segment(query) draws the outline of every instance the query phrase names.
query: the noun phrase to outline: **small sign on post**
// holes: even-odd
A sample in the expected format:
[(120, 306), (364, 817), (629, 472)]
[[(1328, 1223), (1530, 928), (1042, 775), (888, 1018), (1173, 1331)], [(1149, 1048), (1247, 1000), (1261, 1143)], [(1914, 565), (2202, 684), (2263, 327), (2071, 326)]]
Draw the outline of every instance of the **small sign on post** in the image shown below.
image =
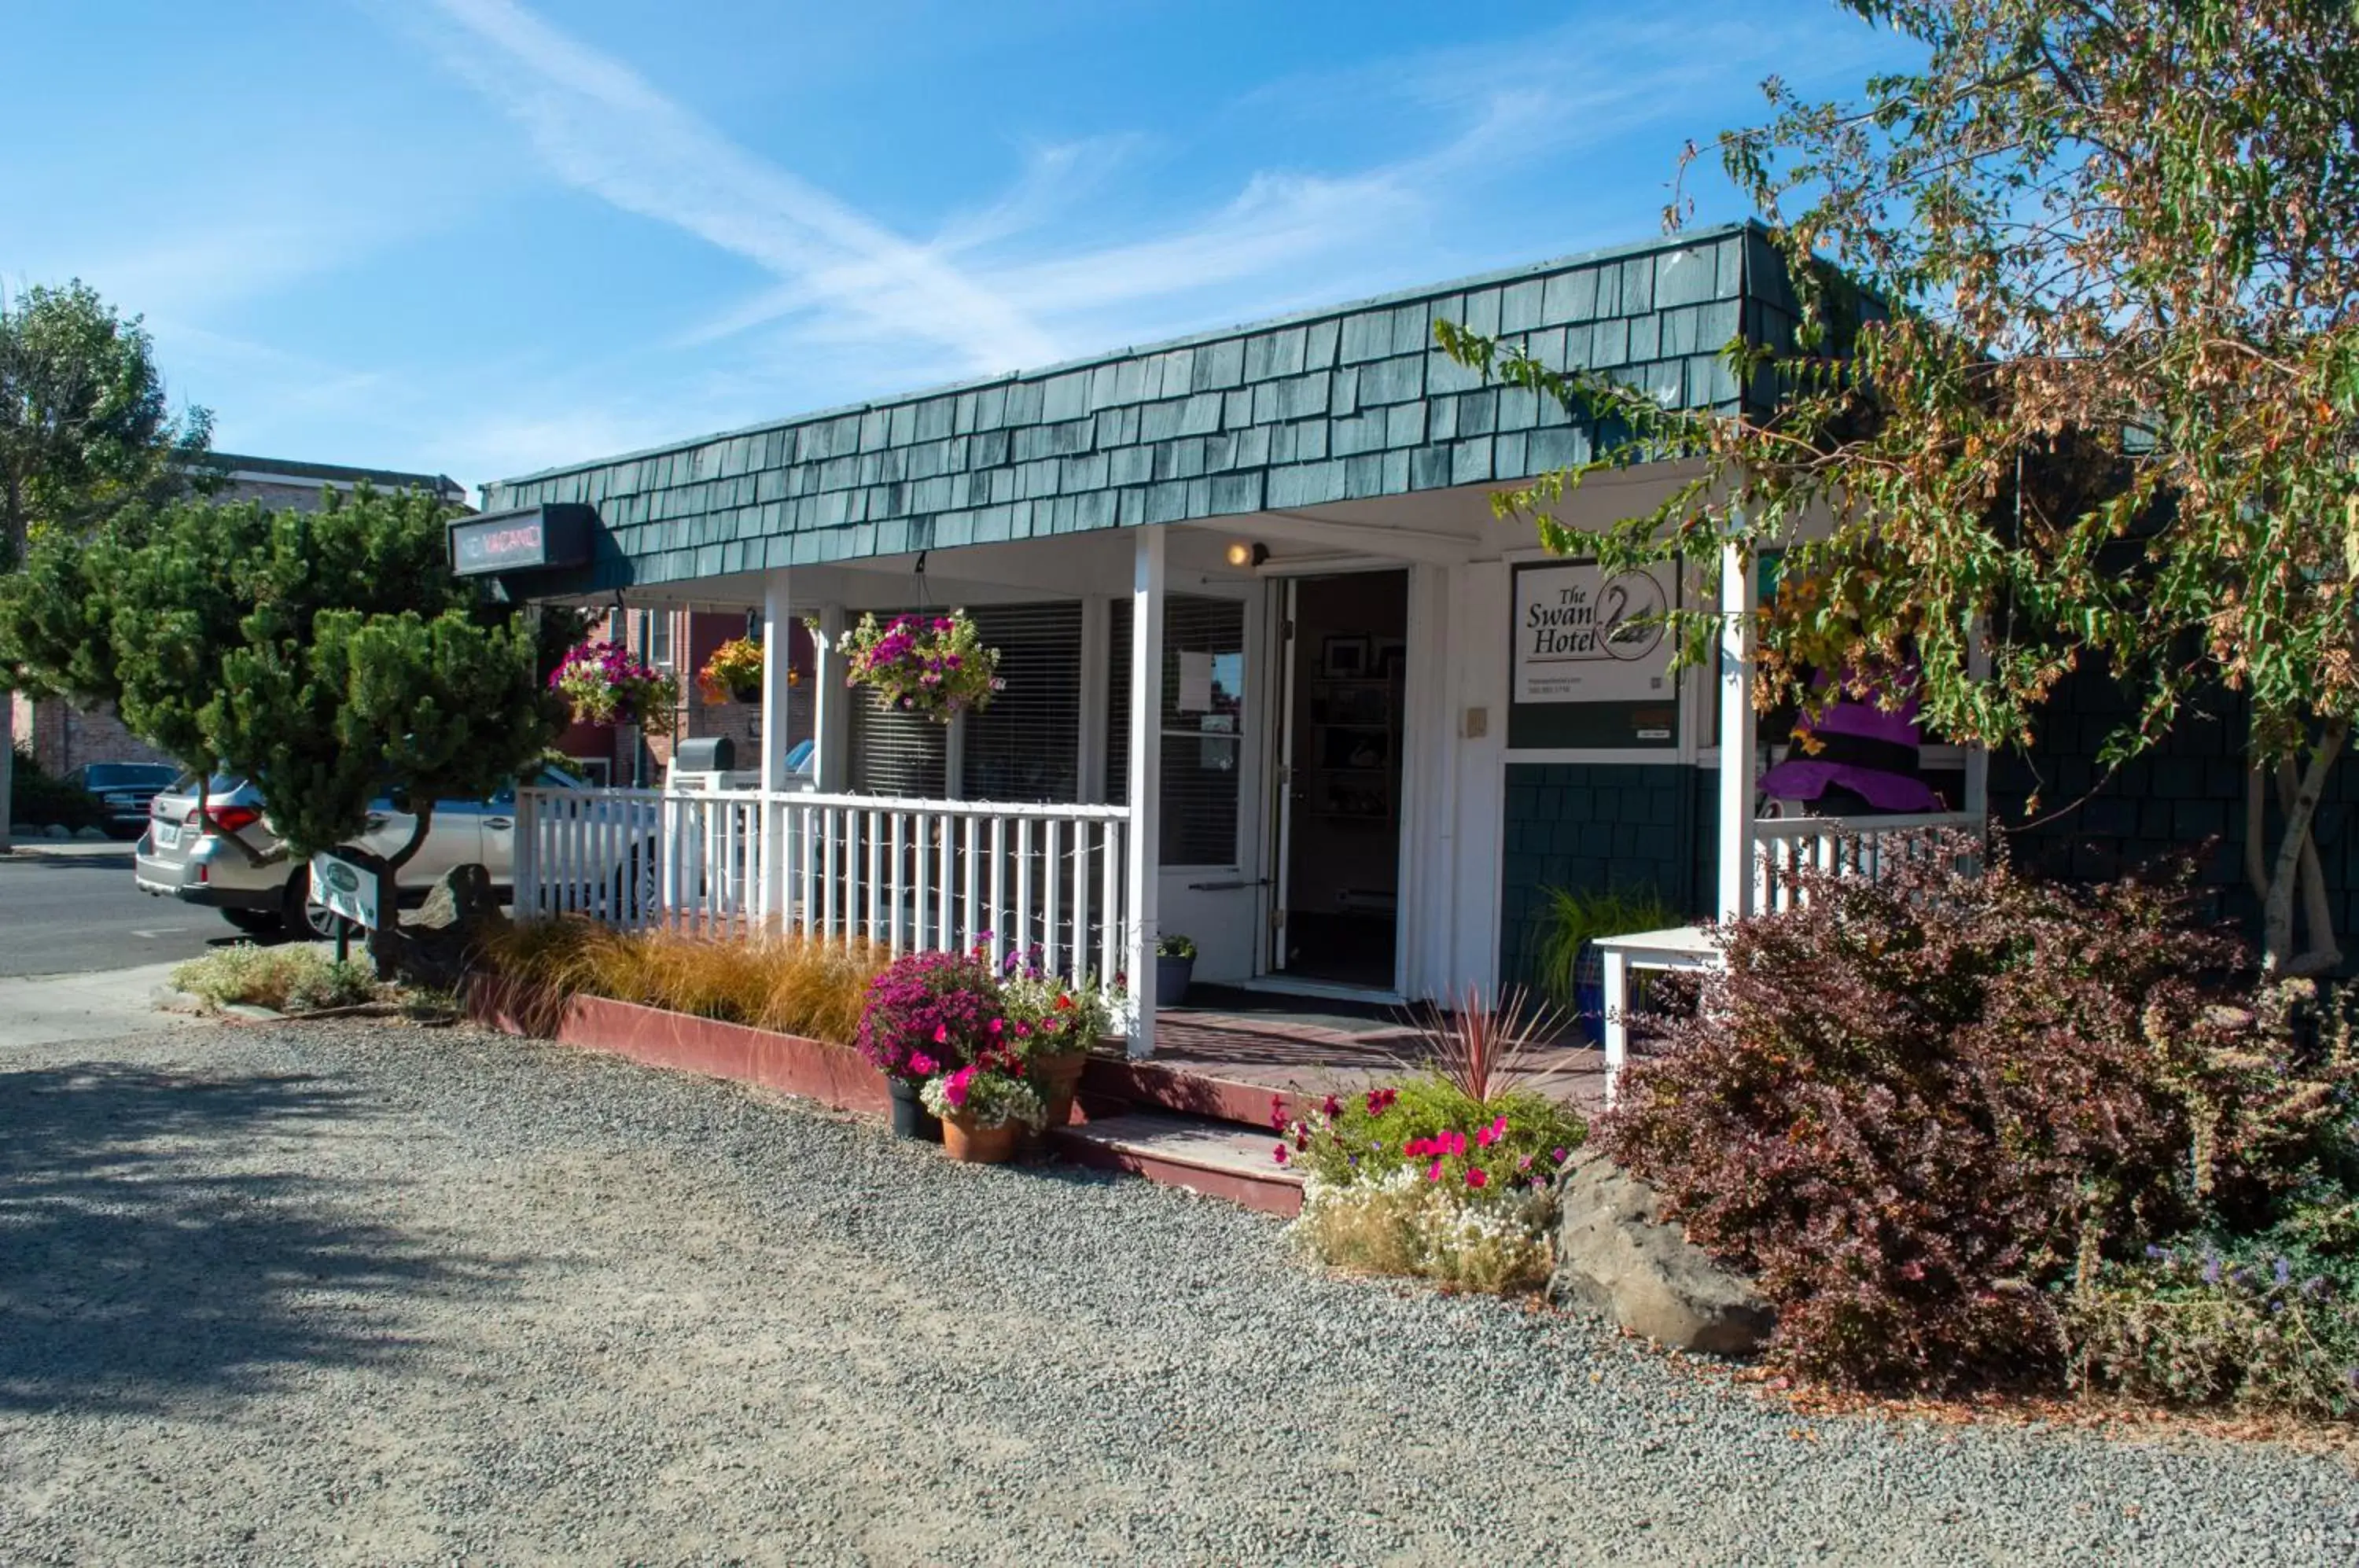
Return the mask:
[(377, 879), (374, 872), (324, 852), (314, 855), (311, 864), (312, 898), (327, 910), (361, 928), (374, 931), (378, 924)]

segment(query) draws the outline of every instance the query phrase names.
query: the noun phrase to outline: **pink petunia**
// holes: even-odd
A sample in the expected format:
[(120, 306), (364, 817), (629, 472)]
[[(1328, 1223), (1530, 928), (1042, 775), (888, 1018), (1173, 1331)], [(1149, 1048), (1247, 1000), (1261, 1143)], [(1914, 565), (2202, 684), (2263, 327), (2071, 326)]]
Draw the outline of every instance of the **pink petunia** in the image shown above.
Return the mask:
[(1429, 1167), (1427, 1172), (1427, 1181), (1436, 1183), (1440, 1181), (1443, 1164), (1443, 1160), (1436, 1159)]
[(916, 1051), (909, 1056), (908, 1065), (912, 1073), (921, 1077), (930, 1077), (936, 1073), (939, 1065), (933, 1058), (921, 1051)]
[(1287, 1144), (1281, 1143), (1276, 1146), (1274, 1152), (1276, 1162), (1281, 1166), (1288, 1164), (1289, 1160), (1289, 1149)]
[(944, 1091), (946, 1100), (954, 1106), (962, 1107), (966, 1105), (975, 1068), (969, 1064), (952, 1074), (945, 1081)]
[(1479, 1167), (1470, 1169), (1465, 1175), (1466, 1183), (1470, 1188), (1480, 1189), (1487, 1185), (1488, 1178), (1484, 1171)]

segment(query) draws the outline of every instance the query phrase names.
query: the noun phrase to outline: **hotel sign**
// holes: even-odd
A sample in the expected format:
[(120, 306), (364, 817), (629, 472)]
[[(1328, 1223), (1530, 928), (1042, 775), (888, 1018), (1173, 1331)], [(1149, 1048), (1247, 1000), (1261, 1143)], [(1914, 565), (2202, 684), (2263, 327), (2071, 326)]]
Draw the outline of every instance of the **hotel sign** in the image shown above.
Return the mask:
[(450, 550), (454, 572), (460, 575), (486, 575), (582, 564), (590, 559), (595, 508), (580, 503), (553, 503), (457, 520), (450, 528)]
[(1668, 627), (1658, 619), (1672, 605), (1672, 570), (1668, 564), (1607, 575), (1592, 563), (1522, 567), (1514, 573), (1513, 702), (1519, 703), (1635, 702), (1670, 701), (1674, 691), (1669, 671), (1673, 651)]

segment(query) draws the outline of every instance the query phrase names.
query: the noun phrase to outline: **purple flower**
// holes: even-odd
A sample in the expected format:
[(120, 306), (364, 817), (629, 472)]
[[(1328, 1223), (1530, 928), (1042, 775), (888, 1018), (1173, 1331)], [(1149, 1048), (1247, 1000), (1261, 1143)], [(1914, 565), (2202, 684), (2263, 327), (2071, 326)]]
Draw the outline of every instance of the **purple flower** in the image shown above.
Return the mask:
[(2208, 1285), (2217, 1286), (2221, 1281), (2222, 1273), (2221, 1261), (2217, 1257), (2207, 1256), (2202, 1268), (2202, 1279)]

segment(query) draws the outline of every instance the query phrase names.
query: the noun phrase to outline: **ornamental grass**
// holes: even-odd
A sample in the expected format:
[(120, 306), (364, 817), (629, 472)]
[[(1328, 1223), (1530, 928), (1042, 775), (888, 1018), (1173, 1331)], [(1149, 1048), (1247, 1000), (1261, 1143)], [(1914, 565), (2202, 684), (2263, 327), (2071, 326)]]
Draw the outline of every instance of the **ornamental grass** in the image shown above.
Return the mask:
[(501, 976), (558, 995), (596, 996), (847, 1045), (853, 1040), (869, 982), (885, 965), (886, 954), (864, 942), (848, 944), (791, 937), (744, 938), (672, 931), (624, 933), (576, 917), (521, 923), (493, 940), (486, 956)]

